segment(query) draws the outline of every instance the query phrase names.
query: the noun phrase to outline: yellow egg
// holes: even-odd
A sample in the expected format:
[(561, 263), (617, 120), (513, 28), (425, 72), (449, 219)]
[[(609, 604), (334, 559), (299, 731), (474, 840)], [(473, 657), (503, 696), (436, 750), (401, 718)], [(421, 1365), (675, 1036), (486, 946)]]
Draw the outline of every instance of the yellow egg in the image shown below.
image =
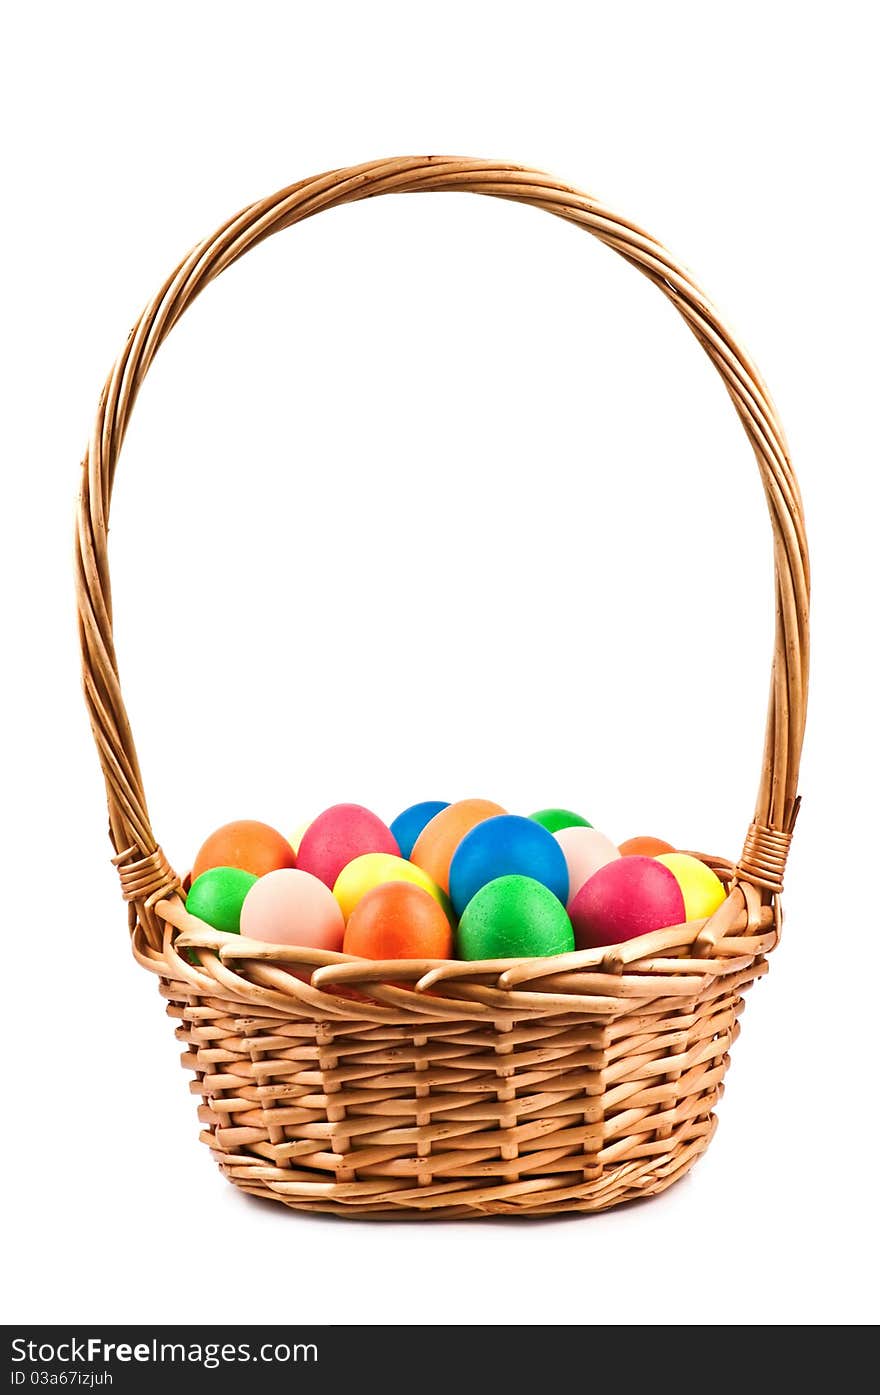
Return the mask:
[(727, 897), (724, 885), (713, 871), (704, 863), (691, 855), (677, 852), (659, 854), (655, 859), (671, 870), (679, 885), (684, 899), (686, 919), (690, 921), (710, 917)]
[(332, 890), (342, 910), (346, 922), (357, 904), (364, 895), (375, 887), (391, 882), (407, 882), (419, 886), (435, 898), (451, 921), (451, 914), (448, 899), (432, 878), (419, 867), (390, 853), (364, 853), (355, 858), (342, 869)]
[(301, 842), (305, 833), (313, 820), (307, 820), (299, 825), (294, 832), (290, 835), (289, 840), (295, 854), (298, 854)]

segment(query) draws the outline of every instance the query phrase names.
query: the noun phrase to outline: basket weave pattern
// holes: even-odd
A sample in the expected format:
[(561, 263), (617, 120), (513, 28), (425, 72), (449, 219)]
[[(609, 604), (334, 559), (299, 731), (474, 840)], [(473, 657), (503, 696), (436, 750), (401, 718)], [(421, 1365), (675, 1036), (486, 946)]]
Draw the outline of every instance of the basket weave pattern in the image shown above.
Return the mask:
[[(552, 177), (509, 164), (443, 157), (382, 160), (303, 181), (239, 213), (185, 258), (140, 317), (104, 389), (83, 472), (77, 535), (78, 592), (85, 696), (107, 787), (111, 834), (136, 957), (158, 976), (194, 1079), (204, 1137), (224, 1173), (241, 1189), (297, 1207), (355, 1215), (442, 1216), (596, 1210), (665, 1189), (707, 1148), (746, 988), (764, 973), (780, 928), (779, 894), (798, 805), (797, 778), (806, 706), (809, 580), (800, 498), (776, 411), (756, 370), (691, 278), (649, 235)], [(153, 835), (120, 685), (113, 640), (107, 533), (113, 479), (131, 409), (158, 347), (195, 296), (227, 266), (264, 238), (324, 209), (383, 193), (459, 190), (540, 206), (595, 235), (645, 274), (676, 307), (720, 373), (752, 444), (765, 488), (774, 536), (777, 627), (765, 748), (756, 809), (738, 864), (706, 857), (727, 885), (728, 897), (711, 919), (672, 927), (610, 949), (519, 961), (374, 963), (328, 952), (280, 947), (218, 934), (185, 912), (180, 882)]]

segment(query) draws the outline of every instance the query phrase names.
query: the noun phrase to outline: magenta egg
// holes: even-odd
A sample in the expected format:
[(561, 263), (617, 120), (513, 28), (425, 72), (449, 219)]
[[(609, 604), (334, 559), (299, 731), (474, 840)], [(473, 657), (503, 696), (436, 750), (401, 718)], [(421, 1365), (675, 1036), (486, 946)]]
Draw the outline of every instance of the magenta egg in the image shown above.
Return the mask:
[(297, 868), (319, 878), (331, 891), (341, 871), (349, 862), (366, 853), (385, 853), (400, 856), (398, 844), (387, 825), (368, 809), (357, 804), (338, 804), (327, 809), (315, 818), (304, 833), (297, 858)]
[(598, 869), (581, 888), (570, 905), (569, 910), (578, 949), (598, 948), (618, 944), (643, 934), (685, 922), (684, 898), (675, 876), (662, 864), (649, 857), (629, 856), (610, 861)]

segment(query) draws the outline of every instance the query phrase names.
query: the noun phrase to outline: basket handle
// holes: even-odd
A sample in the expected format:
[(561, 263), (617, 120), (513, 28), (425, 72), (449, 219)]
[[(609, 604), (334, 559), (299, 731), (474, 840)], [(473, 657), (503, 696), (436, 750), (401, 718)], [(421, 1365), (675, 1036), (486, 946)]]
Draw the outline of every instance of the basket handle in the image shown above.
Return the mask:
[(152, 832), (137, 756), (121, 691), (114, 645), (107, 543), (110, 500), (118, 457), (138, 392), (157, 350), (187, 307), (216, 276), (264, 239), (324, 209), (386, 193), (464, 190), (539, 207), (590, 232), (648, 277), (674, 305), (719, 372), (753, 448), (765, 490), (774, 538), (776, 628), (765, 744), (755, 813), (737, 870), (739, 878), (759, 888), (766, 903), (779, 892), (798, 805), (797, 780), (805, 720), (809, 641), (809, 566), (800, 495), (775, 407), (754, 365), (689, 274), (649, 235), (586, 195), (547, 175), (508, 163), (432, 156), (380, 160), (306, 179), (244, 209), (192, 250), (174, 271), (138, 319), (104, 388), (83, 468), (77, 527), (77, 588), (85, 699), (106, 783), (111, 835), (132, 929), (139, 917), (151, 944), (159, 948), (163, 937), (152, 906), (181, 887)]

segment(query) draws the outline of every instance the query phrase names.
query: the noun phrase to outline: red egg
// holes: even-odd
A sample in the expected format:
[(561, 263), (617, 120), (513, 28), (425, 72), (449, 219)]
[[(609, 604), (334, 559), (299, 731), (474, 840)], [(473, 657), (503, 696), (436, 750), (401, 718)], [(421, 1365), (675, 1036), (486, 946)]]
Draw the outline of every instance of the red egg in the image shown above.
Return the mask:
[(326, 809), (314, 819), (304, 834), (296, 860), (297, 867), (317, 877), (332, 890), (341, 871), (349, 862), (366, 853), (386, 853), (399, 856), (399, 847), (389, 828), (374, 814), (363, 806), (352, 804), (339, 804)]
[(670, 870), (650, 857), (631, 855), (611, 861), (594, 873), (578, 892), (569, 908), (577, 949), (599, 948), (621, 943), (643, 934), (685, 922), (684, 899), (677, 880)]

